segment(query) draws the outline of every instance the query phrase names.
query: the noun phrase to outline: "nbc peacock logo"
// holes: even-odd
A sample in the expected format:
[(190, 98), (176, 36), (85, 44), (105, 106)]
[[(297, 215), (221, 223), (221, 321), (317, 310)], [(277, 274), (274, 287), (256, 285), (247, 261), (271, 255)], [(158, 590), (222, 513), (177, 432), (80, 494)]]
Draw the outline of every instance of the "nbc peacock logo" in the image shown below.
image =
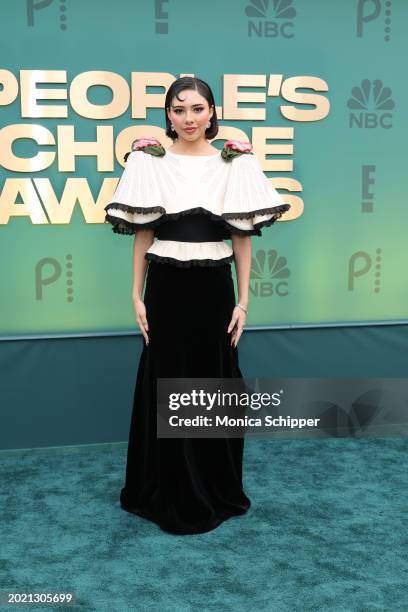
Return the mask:
[(275, 249), (271, 249), (267, 251), (260, 248), (252, 258), (251, 264), (250, 285), (250, 291), (253, 296), (263, 298), (275, 295), (281, 297), (287, 296), (289, 293), (288, 279), (290, 275), (290, 270), (287, 265), (287, 261), (286, 257), (279, 255)]
[(246, 16), (250, 18), (248, 22), (248, 36), (255, 36), (269, 38), (276, 38), (279, 36), (283, 38), (294, 38), (293, 30), (294, 26), (293, 20), (296, 16), (296, 11), (292, 4), (292, 0), (274, 0), (272, 8), (269, 0), (252, 0), (246, 7), (245, 12)]
[(351, 111), (349, 117), (349, 127), (353, 127), (370, 129), (380, 127), (387, 129), (392, 128), (392, 120), (393, 116), (391, 112), (395, 107), (395, 103), (392, 97), (391, 87), (383, 86), (383, 82), (379, 79), (373, 80), (363, 79), (360, 86), (354, 86), (351, 91), (352, 96), (347, 100), (347, 106)]

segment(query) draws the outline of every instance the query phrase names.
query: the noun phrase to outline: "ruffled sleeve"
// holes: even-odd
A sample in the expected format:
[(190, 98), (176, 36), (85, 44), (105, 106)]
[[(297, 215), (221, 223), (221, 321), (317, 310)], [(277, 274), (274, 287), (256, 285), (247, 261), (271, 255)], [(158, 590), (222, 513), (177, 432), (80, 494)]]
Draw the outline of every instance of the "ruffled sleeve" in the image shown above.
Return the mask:
[(227, 222), (230, 227), (231, 233), (242, 235), (262, 235), (261, 228), (271, 225), (291, 208), (290, 204), (284, 202), (283, 198), (265, 175), (255, 154), (244, 153), (232, 159), (230, 172), (225, 193), (224, 208), (222, 216)]
[(135, 234), (136, 230), (155, 227), (160, 222), (160, 218), (166, 211), (158, 184), (154, 169), (152, 156), (139, 150), (130, 152), (126, 159), (126, 164), (113, 196), (104, 209), (106, 211), (105, 222), (111, 223), (113, 232), (123, 234)]

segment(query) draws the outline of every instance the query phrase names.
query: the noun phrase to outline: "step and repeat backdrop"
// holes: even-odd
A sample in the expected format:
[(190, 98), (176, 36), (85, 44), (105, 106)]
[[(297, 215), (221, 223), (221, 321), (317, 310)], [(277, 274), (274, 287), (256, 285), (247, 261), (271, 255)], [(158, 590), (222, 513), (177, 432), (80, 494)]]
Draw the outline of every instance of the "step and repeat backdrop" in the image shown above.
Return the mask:
[(212, 144), (220, 149), (227, 139), (250, 140), (265, 174), (292, 208), (283, 220), (264, 230), (262, 237), (253, 237), (248, 327), (344, 324), (408, 321), (408, 223), (406, 154), (408, 81), (403, 79), (408, 5), (405, 1), (245, 0), (199, 3), (120, 0), (114, 3), (97, 1), (2, 0), (0, 24), (0, 339), (138, 332), (131, 299), (133, 237), (114, 234), (103, 212), (124, 169), (123, 157), (136, 137), (156, 136), (166, 148), (173, 143), (165, 135), (164, 95), (176, 77), (194, 75), (209, 83), (215, 95), (220, 131)]

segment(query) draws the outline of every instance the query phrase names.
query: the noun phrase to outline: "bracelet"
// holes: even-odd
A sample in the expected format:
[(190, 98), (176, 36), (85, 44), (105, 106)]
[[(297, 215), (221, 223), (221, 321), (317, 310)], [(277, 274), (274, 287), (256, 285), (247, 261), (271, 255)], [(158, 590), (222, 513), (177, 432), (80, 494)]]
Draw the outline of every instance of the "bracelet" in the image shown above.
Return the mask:
[(247, 308), (242, 305), (238, 303), (237, 302), (236, 307), (239, 307), (241, 309), (247, 314), (248, 311)]

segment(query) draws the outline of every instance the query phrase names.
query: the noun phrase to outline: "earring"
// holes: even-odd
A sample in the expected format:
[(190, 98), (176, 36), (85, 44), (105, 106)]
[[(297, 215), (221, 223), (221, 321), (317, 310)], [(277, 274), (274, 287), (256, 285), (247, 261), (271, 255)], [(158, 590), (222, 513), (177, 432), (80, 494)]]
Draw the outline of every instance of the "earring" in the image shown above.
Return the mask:
[(211, 127), (211, 121), (209, 121), (207, 125), (207, 129)]
[(174, 131), (175, 131), (174, 126), (171, 122), (171, 130)]

